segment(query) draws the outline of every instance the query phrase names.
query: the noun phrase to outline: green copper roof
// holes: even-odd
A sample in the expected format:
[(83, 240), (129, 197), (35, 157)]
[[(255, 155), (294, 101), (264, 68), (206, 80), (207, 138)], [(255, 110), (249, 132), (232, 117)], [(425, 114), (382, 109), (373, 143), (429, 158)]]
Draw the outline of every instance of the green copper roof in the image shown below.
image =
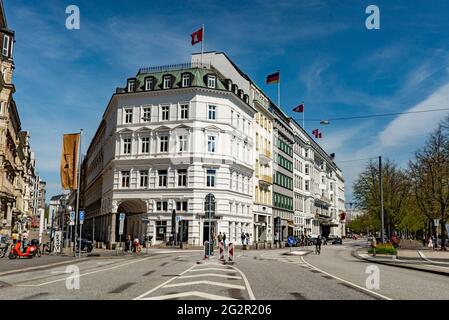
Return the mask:
[(192, 75), (190, 87), (207, 87), (207, 75), (211, 74), (217, 76), (216, 85), (216, 89), (221, 90), (227, 90), (224, 83), (224, 80), (221, 76), (215, 69), (195, 66), (191, 67), (182, 67), (185, 66), (189, 66), (190, 64), (180, 65), (177, 69), (175, 65), (174, 68), (161, 69), (156, 71), (151, 70), (151, 68), (145, 69), (141, 69), (135, 78), (137, 82), (136, 85), (137, 91), (141, 91), (145, 89), (145, 78), (150, 76), (154, 77), (154, 90), (162, 90), (163, 77), (170, 74), (174, 80), (172, 88), (181, 88), (182, 74), (188, 73)]

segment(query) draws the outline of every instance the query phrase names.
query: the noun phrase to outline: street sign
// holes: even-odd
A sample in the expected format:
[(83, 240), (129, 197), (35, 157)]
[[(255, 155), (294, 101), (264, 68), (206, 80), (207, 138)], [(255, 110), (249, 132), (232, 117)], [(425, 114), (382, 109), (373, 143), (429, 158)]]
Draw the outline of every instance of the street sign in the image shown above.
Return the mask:
[(56, 253), (61, 253), (62, 247), (62, 231), (56, 231), (54, 235), (54, 243), (53, 252)]
[(126, 217), (125, 213), (120, 213), (119, 215), (119, 219), (120, 221), (124, 221), (125, 219), (125, 215)]
[(85, 217), (85, 212), (83, 211), (79, 211), (79, 218), (80, 224), (83, 224)]
[(124, 227), (124, 220), (120, 220), (119, 223), (119, 234), (120, 236), (123, 235)]
[(296, 240), (293, 236), (289, 236), (287, 240), (289, 245), (291, 246), (296, 244)]
[(76, 212), (72, 211), (70, 213), (70, 220), (69, 225), (75, 225), (75, 213)]

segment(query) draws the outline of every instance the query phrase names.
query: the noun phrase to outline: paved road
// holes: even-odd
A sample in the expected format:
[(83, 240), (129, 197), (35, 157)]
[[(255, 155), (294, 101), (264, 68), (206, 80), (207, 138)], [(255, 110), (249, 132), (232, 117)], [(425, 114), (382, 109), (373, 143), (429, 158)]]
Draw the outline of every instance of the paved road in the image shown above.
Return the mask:
[(202, 251), (190, 251), (152, 250), (147, 256), (131, 256), (92, 258), (75, 263), (79, 271), (79, 289), (69, 289), (75, 283), (66, 272), (73, 270), (64, 266), (57, 266), (46, 269), (0, 276), (0, 299), (136, 299), (140, 300), (153, 299), (280, 299), (311, 300), (340, 299), (359, 300), (392, 299), (449, 299), (449, 277), (379, 265), (380, 273), (380, 289), (368, 290), (365, 286), (366, 276), (365, 269), (369, 264), (351, 256), (351, 250), (362, 243), (352, 241), (342, 246), (324, 246), (321, 256), (311, 254), (304, 257), (283, 255), (288, 249), (256, 251), (237, 251), (235, 265), (224, 265), (215, 260), (199, 263), (202, 259)]

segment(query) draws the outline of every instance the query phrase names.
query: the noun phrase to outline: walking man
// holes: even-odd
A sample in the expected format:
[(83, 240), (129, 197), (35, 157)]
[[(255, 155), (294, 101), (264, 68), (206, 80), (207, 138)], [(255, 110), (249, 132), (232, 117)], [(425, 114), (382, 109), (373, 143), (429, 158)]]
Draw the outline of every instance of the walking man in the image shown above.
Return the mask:
[(225, 249), (226, 247), (226, 235), (227, 234), (223, 233), (222, 239), (224, 246)]
[(371, 246), (373, 254), (373, 257), (377, 255), (376, 254), (377, 241), (375, 237), (376, 236), (372, 236)]
[(316, 246), (315, 250), (316, 254), (320, 255), (322, 241), (321, 238), (320, 234), (317, 238), (316, 242)]
[(246, 237), (244, 232), (241, 233), (241, 237), (242, 245), (246, 244), (245, 243), (245, 241)]

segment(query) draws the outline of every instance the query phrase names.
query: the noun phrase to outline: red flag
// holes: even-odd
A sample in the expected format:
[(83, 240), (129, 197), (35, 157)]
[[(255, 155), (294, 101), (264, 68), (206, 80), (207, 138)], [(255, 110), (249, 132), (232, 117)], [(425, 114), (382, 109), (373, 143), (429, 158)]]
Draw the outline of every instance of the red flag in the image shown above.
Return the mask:
[(322, 136), (322, 134), (321, 131), (318, 135), (318, 139), (319, 137), (321, 140)]
[(301, 104), (294, 108), (293, 111), (296, 112), (300, 112), (300, 113), (304, 112), (304, 105), (302, 102)]
[(191, 34), (191, 44), (194, 45), (197, 43), (202, 42), (203, 40), (203, 28), (202, 28)]
[(313, 135), (317, 136), (319, 132), (319, 130), (318, 129), (314, 129), (312, 132)]

